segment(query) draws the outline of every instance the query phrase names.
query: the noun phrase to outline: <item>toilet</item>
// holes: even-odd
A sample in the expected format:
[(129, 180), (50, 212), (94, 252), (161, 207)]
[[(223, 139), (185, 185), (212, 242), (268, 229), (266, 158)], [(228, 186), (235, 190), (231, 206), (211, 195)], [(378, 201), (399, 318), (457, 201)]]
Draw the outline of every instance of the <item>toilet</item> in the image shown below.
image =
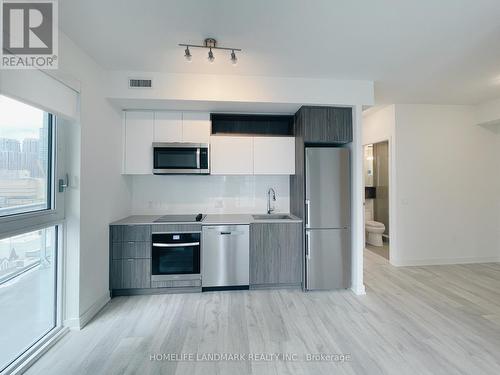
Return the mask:
[(376, 246), (383, 246), (383, 242), (382, 235), (385, 230), (385, 226), (383, 223), (371, 220), (367, 220), (365, 223), (366, 238), (366, 242), (371, 245)]

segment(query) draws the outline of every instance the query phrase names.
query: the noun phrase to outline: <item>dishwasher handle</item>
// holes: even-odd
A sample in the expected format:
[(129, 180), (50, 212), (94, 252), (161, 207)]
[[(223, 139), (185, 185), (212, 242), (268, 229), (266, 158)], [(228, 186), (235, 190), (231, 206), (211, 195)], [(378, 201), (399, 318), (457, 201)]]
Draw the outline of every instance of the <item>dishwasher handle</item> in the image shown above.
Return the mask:
[(244, 232), (238, 231), (221, 231), (217, 234), (221, 235), (225, 235), (234, 236), (246, 234)]

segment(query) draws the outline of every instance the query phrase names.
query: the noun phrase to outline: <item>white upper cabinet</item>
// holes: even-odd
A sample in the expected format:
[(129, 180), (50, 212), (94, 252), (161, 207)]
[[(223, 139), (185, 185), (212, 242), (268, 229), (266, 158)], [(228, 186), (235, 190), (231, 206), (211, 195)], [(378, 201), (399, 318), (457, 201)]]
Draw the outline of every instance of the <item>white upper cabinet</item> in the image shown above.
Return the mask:
[(183, 112), (160, 111), (155, 112), (154, 127), (154, 142), (181, 142), (204, 143), (209, 143), (210, 133), (211, 129), (210, 114), (203, 112)]
[(209, 143), (210, 141), (211, 125), (210, 114), (201, 112), (184, 112), (182, 120), (182, 128), (183, 134), (182, 138), (183, 142), (204, 143)]
[(289, 137), (211, 136), (211, 122), (209, 113), (195, 112), (155, 111), (124, 111), (123, 146), (123, 174), (152, 174), (153, 166), (153, 156), (152, 143), (157, 142), (177, 142), (210, 143), (210, 155), (211, 175), (291, 175), (295, 173), (295, 138)]
[(154, 128), (154, 113), (151, 111), (126, 111), (124, 114), (124, 153), (123, 174), (151, 174), (153, 167), (152, 143)]
[(216, 175), (253, 175), (253, 137), (213, 136), (212, 136), (210, 139), (210, 147), (211, 169), (210, 173)]
[(154, 142), (183, 142), (183, 133), (182, 112), (159, 111), (161, 112), (154, 112)]
[(295, 174), (295, 141), (294, 137), (253, 137), (253, 173), (257, 175), (278, 175), (280, 174), (291, 175)]

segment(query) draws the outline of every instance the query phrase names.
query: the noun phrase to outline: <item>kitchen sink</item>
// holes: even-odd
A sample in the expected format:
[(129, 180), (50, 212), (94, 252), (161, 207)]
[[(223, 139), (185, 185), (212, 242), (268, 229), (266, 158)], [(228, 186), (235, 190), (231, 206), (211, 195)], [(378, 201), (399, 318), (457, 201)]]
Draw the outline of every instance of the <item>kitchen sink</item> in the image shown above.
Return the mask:
[(291, 220), (293, 219), (290, 215), (286, 214), (265, 214), (261, 215), (252, 215), (255, 220), (267, 220), (271, 219), (272, 220)]

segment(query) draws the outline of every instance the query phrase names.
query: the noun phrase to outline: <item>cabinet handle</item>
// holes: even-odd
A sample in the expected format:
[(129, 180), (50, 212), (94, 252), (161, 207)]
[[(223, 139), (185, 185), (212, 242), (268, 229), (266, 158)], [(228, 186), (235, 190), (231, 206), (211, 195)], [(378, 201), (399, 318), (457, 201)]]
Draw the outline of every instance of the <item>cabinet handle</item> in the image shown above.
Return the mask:
[(129, 258), (126, 260), (130, 262), (133, 261), (135, 260), (132, 258)]

